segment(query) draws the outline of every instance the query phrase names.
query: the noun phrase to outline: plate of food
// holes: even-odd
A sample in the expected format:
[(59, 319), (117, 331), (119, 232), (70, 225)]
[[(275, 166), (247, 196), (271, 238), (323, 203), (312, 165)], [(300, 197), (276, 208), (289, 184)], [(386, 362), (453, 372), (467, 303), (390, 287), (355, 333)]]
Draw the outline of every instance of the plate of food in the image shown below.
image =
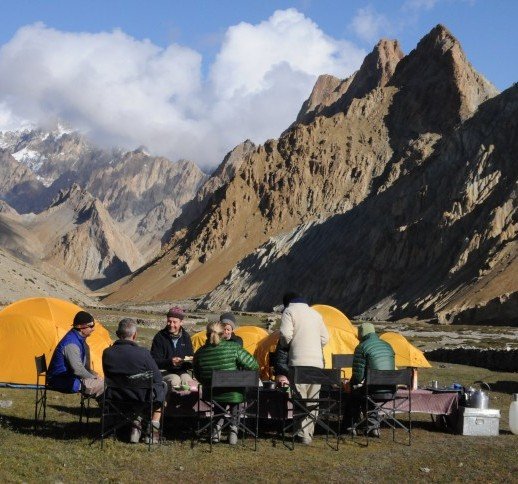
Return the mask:
[(184, 361), (189, 362), (189, 361), (193, 361), (193, 356), (185, 356), (184, 359)]

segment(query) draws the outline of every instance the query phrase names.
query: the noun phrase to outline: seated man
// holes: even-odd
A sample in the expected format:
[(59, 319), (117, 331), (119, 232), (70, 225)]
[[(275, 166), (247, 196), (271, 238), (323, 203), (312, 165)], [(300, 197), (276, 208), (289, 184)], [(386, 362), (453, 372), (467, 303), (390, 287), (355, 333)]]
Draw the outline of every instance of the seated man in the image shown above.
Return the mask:
[(86, 339), (94, 332), (95, 324), (93, 316), (85, 311), (80, 311), (74, 316), (73, 327), (60, 341), (54, 351), (47, 373), (47, 381), (49, 388), (60, 391), (74, 393), (79, 392), (82, 387), (85, 394), (99, 397), (104, 392), (104, 381), (90, 367), (90, 351)]
[[(354, 389), (354, 387), (362, 384), (365, 378), (365, 372), (367, 367), (371, 369), (382, 370), (395, 370), (395, 354), (391, 346), (387, 343), (379, 338), (375, 332), (374, 324), (368, 323), (364, 323), (360, 325), (358, 334), (360, 341), (354, 352), (352, 375), (350, 383), (353, 390), (351, 397), (351, 406), (348, 414), (356, 423), (360, 418), (361, 402), (364, 394), (364, 390), (359, 388)], [(372, 433), (376, 436), (379, 436), (379, 429), (373, 429)], [(390, 389), (380, 389), (381, 393), (390, 392)]]
[[(104, 373), (107, 378), (114, 378), (122, 376), (129, 376), (152, 371), (153, 379), (155, 410), (152, 417), (152, 421), (148, 428), (148, 432), (145, 438), (147, 444), (151, 438), (153, 443), (158, 443), (161, 416), (160, 411), (165, 395), (165, 390), (161, 373), (149, 351), (136, 343), (137, 329), (136, 321), (130, 318), (125, 318), (119, 322), (118, 328), (116, 333), (119, 339), (110, 347), (104, 350), (102, 359)], [(116, 395), (109, 395), (119, 400), (130, 401), (134, 400), (140, 402), (146, 401), (147, 396), (145, 389), (127, 389)], [(129, 442), (138, 443), (141, 436), (142, 418), (133, 421)]]
[(166, 327), (158, 332), (153, 339), (151, 349), (151, 354), (159, 369), (162, 370), (164, 381), (167, 383), (169, 390), (180, 385), (192, 385), (192, 376), (186, 371), (192, 368), (193, 349), (190, 335), (182, 327), (183, 321), (185, 314), (181, 308), (177, 307), (172, 307), (167, 314), (167, 318)]
[(225, 340), (232, 341), (238, 344), (243, 347), (243, 339), (234, 333), (236, 326), (236, 321), (235, 317), (232, 312), (227, 312), (220, 315), (220, 321), (224, 326), (224, 332), (223, 337)]

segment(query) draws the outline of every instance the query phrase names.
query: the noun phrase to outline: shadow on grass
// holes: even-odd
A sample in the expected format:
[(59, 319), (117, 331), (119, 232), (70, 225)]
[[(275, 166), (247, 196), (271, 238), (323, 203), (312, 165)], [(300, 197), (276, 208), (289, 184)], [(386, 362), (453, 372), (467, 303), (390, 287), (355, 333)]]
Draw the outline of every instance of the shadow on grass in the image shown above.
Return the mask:
[(58, 440), (73, 440), (85, 438), (85, 437), (92, 438), (100, 433), (99, 422), (91, 422), (87, 426), (86, 422), (81, 423), (77, 422), (60, 422), (53, 420), (46, 420), (43, 425), (39, 425), (35, 428), (33, 419), (24, 418), (13, 416), (3, 418), (3, 425), (20, 434), (27, 435), (37, 435), (44, 438), (48, 438)]
[(516, 393), (518, 393), (518, 381), (495, 381), (497, 382), (491, 384), (491, 390), (503, 393), (511, 394)]

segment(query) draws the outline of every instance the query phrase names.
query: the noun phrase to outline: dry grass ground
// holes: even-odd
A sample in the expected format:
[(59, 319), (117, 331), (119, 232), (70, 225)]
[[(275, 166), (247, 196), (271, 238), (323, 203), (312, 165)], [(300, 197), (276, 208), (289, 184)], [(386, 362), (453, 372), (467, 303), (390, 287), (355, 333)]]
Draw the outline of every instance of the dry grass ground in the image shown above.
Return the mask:
[[(456, 365), (437, 365), (420, 373), (422, 383), (434, 379), (447, 383), (455, 381), (466, 384), (480, 378), (492, 384), (491, 407), (502, 409), (499, 437), (471, 437), (452, 434), (435, 426), (428, 415), (415, 414), (412, 447), (392, 442), (388, 430), (366, 448), (346, 438), (337, 452), (326, 446), (324, 436), (317, 436), (312, 446), (298, 446), (292, 452), (280, 444), (272, 445), (272, 433), (264, 432), (260, 439), (257, 453), (250, 446), (233, 448), (223, 443), (216, 445), (211, 455), (207, 443), (201, 442), (191, 450), (188, 422), (169, 421), (167, 426), (165, 443), (149, 452), (144, 444), (132, 445), (109, 439), (103, 451), (98, 443), (90, 446), (89, 442), (98, 430), (98, 420), (94, 419), (89, 431), (80, 431), (78, 424), (78, 396), (49, 393), (49, 426), (35, 434), (32, 430), (34, 392), (28, 390), (0, 389), (0, 400), (12, 400), (12, 407), (0, 410), (0, 482), (159, 482), (177, 480), (185, 482), (241, 482), (245, 481), (272, 482), (316, 482), (435, 481), (513, 482), (518, 474), (517, 444), (518, 437), (509, 433), (508, 412), (512, 392), (518, 392), (518, 375)], [(399, 431), (399, 441), (405, 438)]]
[[(41, 431), (33, 432), (34, 391), (0, 388), (0, 399), (13, 401), (11, 408), (0, 408), (0, 482), (161, 482), (177, 480), (184, 482), (241, 482), (245, 481), (268, 482), (376, 482), (415, 481), (430, 482), (470, 481), (475, 482), (513, 482), (518, 474), (517, 437), (509, 433), (508, 412), (512, 392), (518, 392), (518, 374), (498, 372), (466, 366), (435, 363), (433, 368), (420, 371), (420, 383), (424, 386), (433, 379), (445, 385), (455, 382), (467, 385), (477, 380), (484, 380), (492, 386), (490, 407), (501, 409), (500, 433), (499, 437), (472, 437), (456, 435), (437, 427), (428, 415), (416, 414), (411, 447), (392, 442), (387, 430), (367, 448), (345, 438), (337, 452), (327, 447), (323, 436), (317, 436), (312, 447), (298, 446), (292, 452), (280, 444), (273, 445), (273, 432), (262, 432), (257, 453), (247, 447), (230, 448), (226, 443), (215, 445), (211, 455), (207, 443), (202, 442), (191, 449), (189, 421), (167, 421), (164, 444), (148, 452), (145, 444), (132, 445), (110, 439), (102, 452), (99, 444), (89, 445), (91, 439), (98, 432), (98, 417), (94, 419), (89, 431), (78, 428), (78, 396), (49, 393), (48, 410), (49, 425)], [(139, 332), (139, 344), (149, 347), (153, 336), (164, 323), (163, 314), (131, 311), (131, 315), (146, 322)], [(127, 311), (92, 311), (107, 326), (113, 337), (116, 324)], [(248, 324), (259, 324), (259, 319), (250, 315)], [(204, 325), (200, 322), (191, 328), (198, 331)], [(202, 320), (213, 318), (204, 314)], [(399, 432), (401, 441), (405, 437)]]

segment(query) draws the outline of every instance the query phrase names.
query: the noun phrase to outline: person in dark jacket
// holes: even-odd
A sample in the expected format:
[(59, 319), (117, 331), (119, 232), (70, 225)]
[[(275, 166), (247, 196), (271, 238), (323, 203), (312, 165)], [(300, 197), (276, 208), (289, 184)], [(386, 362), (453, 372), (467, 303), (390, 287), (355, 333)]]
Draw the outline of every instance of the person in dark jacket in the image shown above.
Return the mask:
[(151, 354), (159, 369), (164, 371), (163, 379), (167, 383), (169, 390), (180, 385), (192, 385), (192, 377), (188, 372), (192, 367), (193, 348), (190, 336), (182, 326), (185, 315), (184, 311), (178, 307), (172, 307), (167, 314), (167, 320), (166, 327), (157, 333), (152, 341)]
[(351, 384), (357, 385), (364, 381), (366, 366), (371, 369), (388, 370), (395, 370), (395, 355), (391, 345), (380, 339), (376, 333), (373, 324), (369, 323), (363, 323), (359, 329), (360, 344), (356, 348), (354, 353), (352, 373)]
[[(259, 370), (259, 365), (252, 355), (238, 345), (223, 338), (224, 330), (223, 324), (219, 322), (214, 322), (207, 325), (207, 341), (194, 355), (193, 369), (194, 375), (203, 386), (205, 391), (210, 388), (213, 370)], [(230, 414), (232, 415), (230, 423), (229, 444), (234, 446), (237, 442), (237, 434), (238, 428), (236, 418), (239, 403), (244, 401), (243, 391), (231, 390), (224, 388), (214, 389), (213, 399), (220, 404), (228, 404)], [(220, 420), (216, 425), (212, 437), (213, 442), (219, 441), (221, 437), (221, 431), (224, 421)]]
[[(155, 361), (148, 350), (137, 345), (136, 341), (137, 333), (137, 326), (136, 321), (130, 318), (125, 318), (119, 322), (118, 328), (116, 333), (119, 339), (110, 347), (104, 350), (102, 358), (104, 374), (108, 378), (113, 378), (136, 375), (149, 372), (153, 375), (153, 398), (155, 410), (152, 417), (152, 421), (145, 440), (152, 438), (154, 444), (158, 442), (161, 415), (160, 410), (165, 397), (165, 389), (161, 373)], [(149, 398), (146, 389), (133, 388), (118, 390), (112, 390), (106, 397), (118, 400), (144, 402)], [(130, 437), (131, 443), (138, 443), (141, 436), (142, 424), (142, 418), (133, 421)]]
[(289, 385), (290, 370), (289, 367), (289, 347), (283, 347), (279, 341), (273, 354), (273, 365), (275, 377), (275, 381), (277, 382), (278, 386), (285, 386)]
[(92, 315), (84, 311), (79, 311), (74, 318), (72, 328), (60, 341), (54, 351), (47, 373), (47, 381), (49, 388), (63, 392), (75, 393), (81, 391), (88, 395), (92, 395), (98, 398), (102, 395), (104, 388), (104, 380), (93, 371), (90, 365), (90, 351), (86, 339), (95, 331), (95, 322)]
[[(354, 353), (351, 383), (352, 391), (350, 402), (350, 408), (347, 413), (354, 423), (360, 420), (361, 403), (365, 391), (361, 388), (354, 389), (363, 383), (365, 378), (366, 368), (381, 370), (395, 370), (395, 354), (391, 346), (387, 343), (379, 338), (375, 332), (374, 324), (369, 323), (362, 323), (359, 328), (359, 336), (360, 342), (357, 346)], [(387, 389), (379, 388), (376, 392), (381, 394), (393, 391), (393, 389)], [(375, 428), (371, 430), (373, 436), (379, 436), (379, 429)]]
[(235, 334), (236, 324), (236, 320), (234, 314), (230, 312), (221, 314), (220, 318), (220, 322), (224, 325), (224, 331), (223, 338), (229, 341), (233, 341), (243, 347), (243, 341), (241, 337)]

